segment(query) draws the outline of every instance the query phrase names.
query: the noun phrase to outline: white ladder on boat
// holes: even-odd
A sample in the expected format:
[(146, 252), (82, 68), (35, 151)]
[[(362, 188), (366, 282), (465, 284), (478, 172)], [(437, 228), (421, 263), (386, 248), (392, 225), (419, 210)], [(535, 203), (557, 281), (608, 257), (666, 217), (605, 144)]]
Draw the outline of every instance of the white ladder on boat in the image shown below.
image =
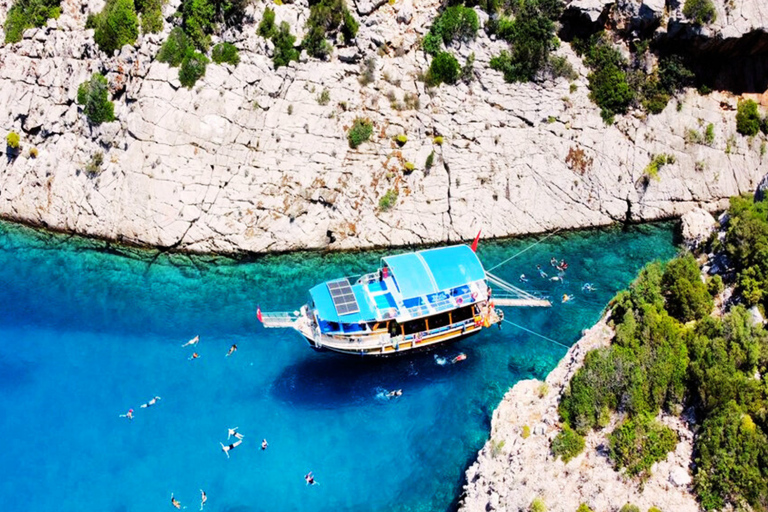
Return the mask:
[(262, 315), (262, 323), (265, 328), (278, 328), (293, 327), (298, 317), (296, 314), (288, 312), (264, 312)]

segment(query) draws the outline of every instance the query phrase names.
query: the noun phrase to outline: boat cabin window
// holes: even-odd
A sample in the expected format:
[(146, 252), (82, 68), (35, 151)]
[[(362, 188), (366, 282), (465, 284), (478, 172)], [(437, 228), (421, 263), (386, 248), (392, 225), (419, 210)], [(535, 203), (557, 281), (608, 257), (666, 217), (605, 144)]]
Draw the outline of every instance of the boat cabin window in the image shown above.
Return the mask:
[(426, 323), (423, 318), (409, 321), (404, 324), (404, 332), (406, 335), (413, 334), (426, 331)]
[(432, 330), (449, 325), (450, 319), (448, 313), (445, 313), (429, 317), (429, 324), (430, 330)]
[(454, 323), (464, 321), (470, 319), (474, 317), (474, 309), (472, 305), (457, 309), (452, 312), (452, 319)]
[(365, 327), (362, 325), (358, 324), (354, 323), (356, 324), (342, 324), (343, 332), (346, 333), (356, 333), (365, 331)]
[(338, 323), (321, 320), (318, 324), (319, 328), (322, 333), (336, 332), (340, 332), (340, 326)]

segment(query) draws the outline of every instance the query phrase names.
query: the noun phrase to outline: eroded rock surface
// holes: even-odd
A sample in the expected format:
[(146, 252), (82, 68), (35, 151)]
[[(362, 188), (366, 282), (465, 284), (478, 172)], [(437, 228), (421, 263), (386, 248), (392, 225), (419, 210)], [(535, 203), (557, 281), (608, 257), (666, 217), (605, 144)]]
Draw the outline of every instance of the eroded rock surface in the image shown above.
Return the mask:
[[(452, 48), (462, 61), (474, 52), (474, 82), (429, 90), (417, 78), (430, 62), (417, 45), (433, 20), (438, 1), (354, 2), (358, 13), (378, 5), (362, 22), (356, 42), (325, 63), (310, 59), (273, 71), (270, 43), (254, 33), (266, 4), (254, 4), (248, 23), (232, 41), (240, 49), (241, 63), (236, 67), (210, 64), (205, 77), (190, 90), (180, 86), (176, 70), (153, 59), (166, 34), (141, 36), (137, 44), (109, 57), (98, 51), (84, 23), (88, 12), (101, 6), (65, 0), (62, 16), (44, 28), (27, 30), (21, 42), (0, 48), (0, 132), (18, 131), (23, 138), (20, 156), (0, 161), (0, 216), (32, 224), (130, 242), (191, 251), (260, 252), (315, 248), (341, 249), (470, 239), (482, 228), (484, 236), (502, 236), (678, 216), (698, 206), (711, 211), (725, 206), (726, 197), (752, 190), (762, 175), (763, 135), (750, 140), (735, 134), (735, 96), (717, 92), (703, 98), (691, 90), (656, 117), (633, 112), (607, 127), (588, 96), (586, 70), (566, 43), (558, 51), (569, 58), (580, 74), (573, 87), (564, 79), (542, 84), (507, 84), (487, 63), (505, 45), (481, 33), (476, 41)], [(116, 122), (91, 128), (75, 102), (78, 85), (96, 71), (104, 72), (115, 95)], [(286, 20), (300, 39), (308, 10), (305, 2), (275, 6), (278, 22)], [(352, 151), (346, 142), (347, 131), (358, 115), (374, 122), (373, 139)], [(661, 169), (658, 180), (647, 180), (644, 171), (654, 155), (671, 154), (676, 162)], [(703, 130), (711, 122), (716, 136), (712, 145), (686, 142), (688, 130)], [(375, 57), (375, 82), (360, 85), (361, 63)], [(394, 208), (381, 212), (378, 200), (390, 189), (399, 192)], [(103, 171), (93, 176), (85, 170), (97, 152), (103, 153)], [(400, 148), (392, 138), (405, 133), (409, 141)], [(0, 1), (0, 23), (4, 20), (9, 1)], [(317, 100), (326, 88), (331, 100), (324, 106)], [(415, 172), (404, 173), (406, 161), (415, 164)], [(425, 168), (426, 159), (434, 151), (434, 166)], [(171, 1), (164, 9), (169, 16), (177, 6)]]

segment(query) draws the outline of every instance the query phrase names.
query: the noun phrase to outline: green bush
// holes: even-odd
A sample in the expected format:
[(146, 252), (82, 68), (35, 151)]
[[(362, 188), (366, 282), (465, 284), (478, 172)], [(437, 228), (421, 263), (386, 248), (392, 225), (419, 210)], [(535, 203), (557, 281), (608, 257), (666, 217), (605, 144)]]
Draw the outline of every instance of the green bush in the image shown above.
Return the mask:
[(245, 10), (248, 4), (248, 0), (182, 0), (179, 10), (182, 18), (182, 26), (195, 46), (202, 51), (207, 51), (210, 45), (210, 35), (215, 34), (221, 34), (227, 27), (241, 27), (245, 14)]
[(628, 503), (623, 506), (622, 507), (619, 512), (640, 512), (640, 508), (635, 505), (633, 505)]
[(663, 274), (661, 283), (666, 302), (666, 308), (670, 315), (683, 322), (699, 319), (711, 313), (713, 306), (713, 302), (705, 284), (701, 280), (699, 267), (694, 257), (689, 253), (683, 257), (677, 258), (668, 264)]
[(460, 71), (460, 66), (456, 58), (451, 54), (447, 52), (438, 52), (433, 58), (427, 73), (427, 83), (431, 85), (436, 86), (442, 83), (455, 84), (458, 78)]
[(706, 126), (704, 137), (704, 141), (708, 146), (712, 146), (714, 142), (715, 139), (714, 126), (711, 122)]
[(651, 467), (654, 463), (665, 459), (668, 453), (674, 449), (678, 441), (677, 434), (671, 429), (657, 422), (649, 415), (642, 415), (625, 421), (614, 430), (609, 439), (611, 457), (617, 469), (626, 468), (627, 473), (631, 476), (648, 476)]
[(14, 132), (9, 132), (6, 137), (6, 141), (7, 147), (13, 150), (19, 149), (20, 145), (20, 137), (18, 133)]
[(398, 134), (395, 138), (396, 143), (400, 146), (404, 146), (407, 142), (407, 135), (403, 134)]
[(656, 155), (653, 155), (650, 162), (644, 170), (644, 175), (651, 179), (659, 181), (659, 172), (665, 165), (674, 163), (674, 156), (665, 154), (660, 154)]
[(294, 46), (296, 38), (290, 32), (290, 25), (286, 22), (282, 22), (278, 30), (272, 38), (274, 46), (274, 53), (272, 59), (275, 70), (282, 66), (286, 66), (292, 61), (298, 61), (300, 55), (298, 50)]
[(762, 120), (759, 115), (758, 110), (758, 106), (756, 102), (752, 100), (742, 100), (738, 102), (736, 121), (737, 121), (737, 131), (743, 135), (752, 136), (756, 135), (760, 129)]
[(588, 76), (590, 97), (601, 109), (601, 116), (606, 123), (612, 123), (615, 115), (626, 113), (635, 96), (627, 80), (626, 68), (628, 64), (619, 51), (600, 33), (593, 36), (587, 40), (575, 40), (573, 45), (578, 54), (583, 55), (585, 63), (593, 70)]
[(330, 101), (330, 92), (328, 88), (324, 88), (320, 94), (317, 98), (317, 100), (318, 104), (323, 105), (327, 105)]
[(585, 503), (581, 503), (577, 509), (576, 512), (595, 512)]
[(8, 11), (4, 27), (6, 43), (14, 43), (20, 41), (23, 35), (23, 31), (29, 28), (44, 26), (49, 18), (57, 18), (60, 14), (60, 6), (61, 0), (16, 0)]
[(364, 142), (370, 139), (373, 132), (373, 127), (372, 122), (368, 119), (359, 117), (354, 120), (353, 124), (348, 133), (348, 138), (349, 146), (353, 149), (355, 149)]
[(101, 50), (109, 55), (120, 49), (126, 44), (133, 45), (138, 37), (138, 19), (133, 0), (107, 0), (103, 10), (91, 19), (94, 30), (94, 39)]
[(585, 446), (585, 439), (571, 428), (568, 424), (564, 424), (562, 429), (552, 441), (551, 446), (552, 453), (556, 457), (560, 456), (565, 464), (582, 452)]
[(237, 48), (233, 44), (226, 42), (215, 45), (211, 54), (211, 58), (216, 64), (227, 63), (236, 66), (240, 61)]
[(724, 284), (722, 279), (720, 275), (714, 275), (708, 280), (707, 285), (707, 289), (710, 295), (714, 297), (718, 295), (723, 292), (724, 288)]
[(379, 209), (383, 212), (390, 210), (395, 205), (398, 198), (398, 192), (394, 189), (390, 189), (380, 198), (379, 205)]
[(77, 99), (77, 103), (82, 106), (85, 113), (90, 123), (97, 125), (104, 122), (110, 122), (115, 120), (114, 113), (114, 104), (109, 99), (109, 90), (108, 83), (105, 77), (98, 73), (94, 73), (90, 80), (82, 83), (78, 88)]
[(163, 0), (135, 0), (136, 11), (141, 14), (141, 27), (142, 33), (158, 33), (162, 31), (164, 22), (162, 14)]
[(275, 11), (268, 7), (266, 7), (261, 21), (257, 29), (257, 34), (265, 38), (272, 38), (277, 32), (277, 27), (275, 23)]
[(186, 55), (183, 60), (179, 72), (179, 79), (181, 84), (186, 87), (191, 89), (197, 81), (199, 79), (205, 75), (207, 65), (210, 61), (204, 54), (195, 51)]
[(171, 31), (168, 37), (160, 49), (157, 56), (158, 61), (167, 63), (172, 67), (178, 67), (182, 62), (185, 56), (191, 54), (194, 50), (193, 45), (181, 27), (174, 27)]
[(104, 154), (100, 151), (94, 154), (86, 165), (85, 169), (86, 173), (92, 177), (98, 175), (103, 171), (102, 167), (104, 160)]
[(531, 503), (529, 508), (529, 512), (546, 512), (547, 510), (545, 503), (541, 497), (536, 497)]
[(434, 21), (428, 33), (424, 38), (422, 42), (422, 48), (429, 54), (435, 55), (440, 51), (441, 43), (449, 44), (455, 40), (469, 40), (475, 38), (479, 27), (479, 21), (476, 13), (472, 8), (461, 5), (453, 5), (445, 9)]
[(683, 8), (683, 14), (688, 18), (700, 25), (707, 24), (716, 21), (716, 11), (712, 0), (685, 0)]
[(318, 0), (311, 2), (310, 13), (305, 26), (307, 32), (302, 44), (310, 56), (324, 59), (330, 54), (332, 47), (328, 40), (330, 38), (335, 38), (337, 34), (341, 35), (345, 43), (349, 44), (356, 35), (360, 25), (347, 8), (345, 0)]
[(425, 164), (425, 169), (429, 170), (430, 169), (431, 169), (434, 164), (434, 160), (435, 154), (434, 149), (427, 157)]
[(550, 75), (554, 78), (565, 78), (568, 80), (575, 80), (578, 76), (573, 67), (566, 57), (562, 56), (550, 55), (548, 62), (548, 68)]

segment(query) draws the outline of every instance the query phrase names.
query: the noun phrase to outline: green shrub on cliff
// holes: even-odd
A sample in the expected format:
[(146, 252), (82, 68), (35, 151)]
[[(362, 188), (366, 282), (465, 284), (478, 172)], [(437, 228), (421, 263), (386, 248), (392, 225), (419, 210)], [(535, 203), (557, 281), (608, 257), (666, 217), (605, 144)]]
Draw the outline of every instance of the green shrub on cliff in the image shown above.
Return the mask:
[(274, 53), (272, 59), (275, 70), (282, 66), (286, 66), (292, 61), (298, 61), (300, 55), (298, 50), (294, 46), (296, 38), (290, 32), (290, 27), (287, 22), (282, 22), (278, 30), (272, 38), (274, 46)]
[(135, 0), (135, 5), (137, 12), (139, 12), (141, 16), (141, 27), (142, 33), (158, 33), (162, 31), (164, 22), (162, 12), (162, 7), (165, 0)]
[(185, 56), (192, 53), (194, 49), (189, 39), (181, 27), (174, 27), (171, 31), (168, 37), (160, 49), (157, 56), (158, 61), (167, 63), (172, 67), (178, 67), (182, 62)]
[(759, 115), (757, 103), (753, 100), (742, 100), (738, 102), (736, 119), (737, 123), (737, 131), (743, 135), (752, 136), (756, 135), (760, 130), (762, 121)]
[(438, 52), (433, 58), (426, 76), (426, 82), (432, 86), (436, 86), (442, 83), (453, 84), (458, 80), (461, 68), (456, 58), (451, 54), (447, 52)]
[(318, 58), (325, 58), (332, 52), (332, 46), (328, 39), (334, 39), (337, 34), (341, 36), (344, 42), (348, 44), (356, 36), (359, 26), (357, 21), (347, 7), (345, 0), (316, 0), (310, 3), (310, 13), (305, 26), (306, 30), (306, 35), (301, 45), (306, 49), (309, 55)]
[(354, 120), (353, 124), (348, 133), (348, 140), (350, 148), (355, 149), (364, 142), (370, 139), (373, 132), (373, 127), (372, 122), (368, 119), (359, 117)]
[(477, 13), (471, 8), (460, 4), (447, 7), (434, 21), (429, 31), (425, 36), (422, 42), (422, 48), (429, 54), (436, 55), (441, 49), (441, 43), (447, 45), (456, 40), (469, 40), (475, 38), (479, 27), (479, 23)]
[(707, 24), (716, 21), (716, 11), (712, 0), (685, 0), (683, 8), (683, 14), (688, 18), (700, 25)]
[(115, 50), (119, 50), (126, 44), (133, 45), (138, 37), (138, 19), (133, 0), (107, 0), (102, 12), (89, 17), (86, 26), (94, 28), (94, 39), (101, 50), (111, 56)]
[(672, 429), (655, 421), (652, 416), (645, 414), (625, 421), (612, 432), (609, 439), (610, 445), (610, 455), (617, 469), (626, 468), (626, 472), (631, 476), (647, 476), (653, 463), (666, 459), (668, 453), (674, 449), (678, 441), (678, 436)]
[(183, 0), (178, 10), (182, 18), (182, 27), (195, 46), (202, 51), (207, 51), (210, 46), (210, 39), (212, 34), (219, 34), (229, 27), (241, 27), (245, 14), (245, 10), (248, 5), (249, 0)]
[(61, 0), (16, 0), (7, 12), (7, 15), (4, 28), (6, 43), (15, 43), (22, 39), (23, 31), (29, 28), (44, 26), (49, 18), (58, 18), (61, 11), (60, 6)]
[(18, 150), (20, 146), (20, 137), (18, 133), (14, 132), (9, 132), (6, 137), (6, 146), (12, 150)]
[(564, 424), (562, 429), (552, 441), (551, 446), (552, 453), (556, 457), (560, 457), (565, 464), (578, 455), (584, 450), (585, 444), (585, 439), (566, 424)]
[(114, 113), (114, 104), (109, 99), (109, 90), (108, 83), (105, 77), (98, 73), (94, 73), (89, 81), (84, 82), (78, 87), (77, 98), (77, 103), (82, 106), (84, 112), (91, 124), (97, 125), (104, 122), (110, 122), (115, 120)]
[(212, 60), (217, 64), (226, 63), (236, 66), (239, 62), (239, 56), (237, 48), (232, 44), (227, 42), (216, 44), (213, 49), (211, 55)]
[(619, 51), (606, 39), (602, 33), (598, 33), (586, 40), (575, 40), (573, 45), (578, 54), (584, 57), (584, 61), (593, 70), (588, 76), (590, 93), (590, 97), (601, 109), (601, 115), (607, 124), (612, 124), (615, 115), (626, 113), (635, 97), (634, 91), (630, 88), (627, 78), (626, 69), (628, 64)]
[(185, 56), (181, 64), (179, 71), (179, 79), (181, 84), (188, 88), (192, 88), (198, 79), (202, 78), (205, 74), (207, 65), (210, 61), (204, 54), (195, 51)]
[(275, 23), (275, 11), (268, 7), (266, 7), (261, 21), (257, 29), (257, 34), (260, 36), (268, 39), (273, 37), (277, 32), (277, 27)]
[(670, 315), (683, 322), (699, 319), (711, 313), (713, 306), (712, 298), (701, 279), (699, 266), (691, 253), (670, 262), (665, 269), (661, 282), (666, 302), (666, 308)]

